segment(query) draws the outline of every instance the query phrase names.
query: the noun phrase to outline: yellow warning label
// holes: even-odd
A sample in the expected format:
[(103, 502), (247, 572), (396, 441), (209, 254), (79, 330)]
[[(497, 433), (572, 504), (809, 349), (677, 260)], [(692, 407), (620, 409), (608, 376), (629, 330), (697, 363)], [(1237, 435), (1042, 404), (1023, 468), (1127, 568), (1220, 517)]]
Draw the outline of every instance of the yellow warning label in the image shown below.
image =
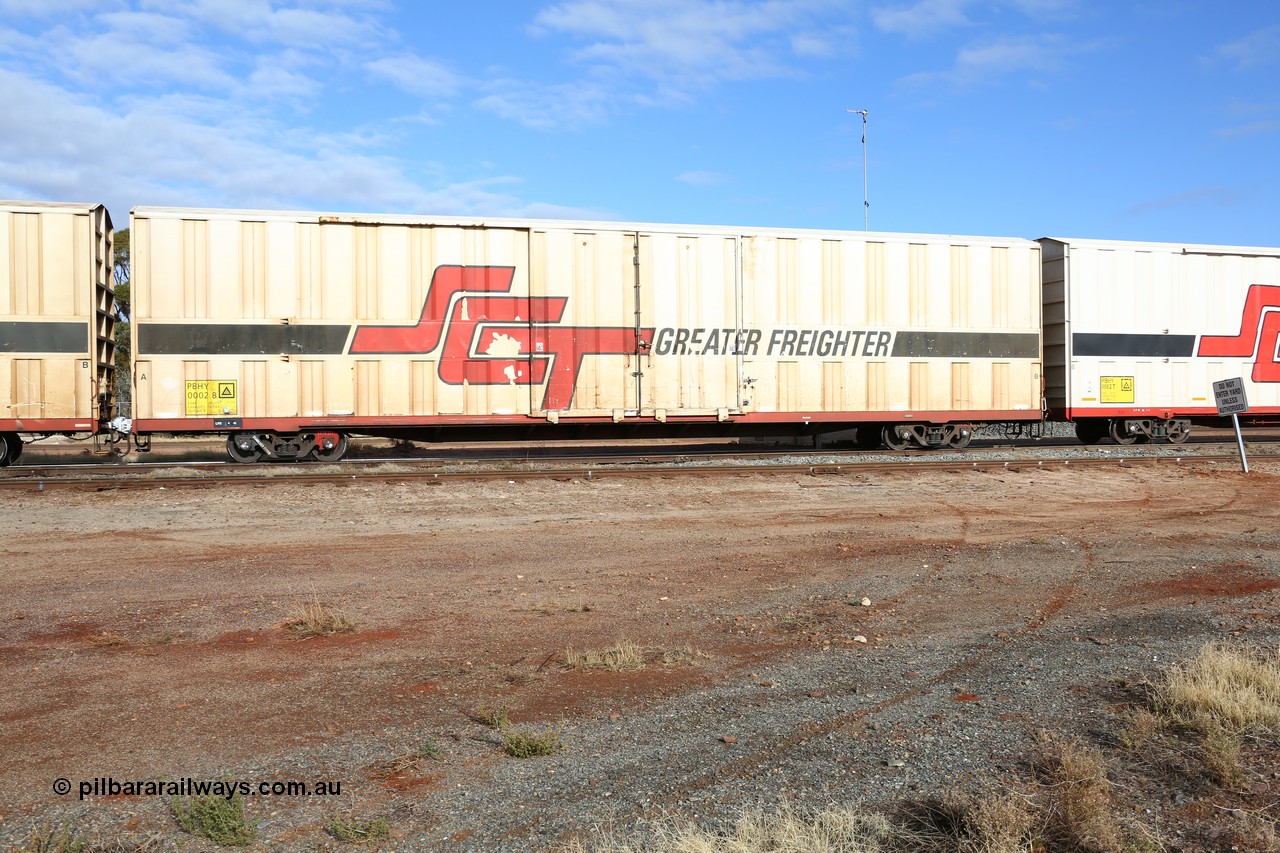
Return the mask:
[(1102, 403), (1134, 403), (1134, 376), (1101, 376), (1100, 381), (1100, 395)]
[(237, 380), (190, 380), (185, 383), (186, 402), (184, 411), (188, 417), (238, 415), (238, 403)]

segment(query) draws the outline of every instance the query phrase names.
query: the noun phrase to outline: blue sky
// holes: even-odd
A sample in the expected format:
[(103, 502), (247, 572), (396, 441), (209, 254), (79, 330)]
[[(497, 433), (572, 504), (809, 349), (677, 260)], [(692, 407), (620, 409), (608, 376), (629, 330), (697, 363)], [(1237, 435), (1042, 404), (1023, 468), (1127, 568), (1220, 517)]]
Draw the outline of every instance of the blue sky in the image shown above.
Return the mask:
[(861, 118), (847, 109), (869, 110), (867, 152), (871, 230), (1035, 237), (1046, 235), (1280, 246), (1280, 5), (1237, 0), (1118, 0), (578, 0), (470, 3), (392, 0), (0, 0), (0, 197), (106, 202), (119, 228), (137, 204), (592, 219), (862, 230), (863, 154)]

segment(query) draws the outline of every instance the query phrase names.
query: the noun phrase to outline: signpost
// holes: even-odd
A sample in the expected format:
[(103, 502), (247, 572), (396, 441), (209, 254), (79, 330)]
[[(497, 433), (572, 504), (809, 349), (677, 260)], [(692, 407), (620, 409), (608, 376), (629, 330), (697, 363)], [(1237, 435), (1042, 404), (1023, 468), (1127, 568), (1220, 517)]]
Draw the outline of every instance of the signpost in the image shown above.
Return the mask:
[(1249, 469), (1237, 414), (1248, 411), (1248, 403), (1242, 377), (1212, 382), (1219, 415), (1231, 415), (1234, 426), (1240, 454), (1243, 472), (1248, 473)]

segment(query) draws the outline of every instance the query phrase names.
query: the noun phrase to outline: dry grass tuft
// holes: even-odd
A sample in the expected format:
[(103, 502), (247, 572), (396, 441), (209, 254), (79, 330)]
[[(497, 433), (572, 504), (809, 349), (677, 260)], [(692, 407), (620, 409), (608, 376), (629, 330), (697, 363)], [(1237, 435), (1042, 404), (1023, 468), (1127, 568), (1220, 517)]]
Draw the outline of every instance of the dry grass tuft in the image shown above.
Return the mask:
[(1051, 841), (1050, 849), (1093, 851), (1100, 853), (1121, 853), (1127, 849), (1125, 829), (1118, 820), (1105, 760), (1099, 750), (1074, 741), (1050, 742), (1037, 767), (1042, 805), (1045, 837)]
[(1003, 795), (991, 794), (977, 801), (969, 813), (967, 822), (971, 835), (959, 849), (963, 853), (1021, 853), (1033, 849), (1032, 840), (1038, 829), (1037, 818), (1027, 801), (1013, 795)]
[(375, 844), (388, 838), (390, 834), (390, 825), (384, 817), (370, 820), (362, 820), (352, 816), (342, 816), (334, 815), (325, 820), (325, 831), (340, 842), (360, 844)]
[(953, 791), (938, 797), (904, 804), (898, 811), (895, 829), (896, 849), (934, 853), (1024, 853), (1032, 848), (1038, 829), (1038, 819), (1029, 801), (1015, 796), (992, 794), (980, 797)]
[(284, 627), (300, 639), (304, 639), (354, 631), (356, 627), (355, 621), (349, 618), (343, 610), (321, 604), (317, 598), (296, 607), (285, 620)]
[(508, 727), (511, 722), (509, 714), (510, 705), (505, 703), (496, 707), (491, 707), (484, 705), (475, 708), (471, 715), (474, 720), (496, 730), (502, 730)]
[(1203, 648), (1195, 658), (1167, 670), (1162, 681), (1156, 685), (1154, 698), (1157, 712), (1173, 722), (1201, 732), (1208, 738), (1223, 732), (1236, 735), (1258, 730), (1280, 732), (1280, 653), (1227, 644), (1211, 644)]
[(256, 838), (256, 829), (244, 813), (244, 797), (237, 792), (229, 799), (219, 795), (209, 795), (172, 799), (171, 806), (174, 816), (179, 826), (188, 833), (206, 838), (219, 846), (249, 846)]
[(375, 766), (376, 775), (385, 779), (406, 776), (414, 776), (422, 774), (430, 762), (442, 760), (443, 752), (437, 739), (432, 737), (416, 750), (397, 757), (387, 762), (381, 762)]
[(27, 839), (21, 846), (14, 848), (15, 853), (155, 853), (169, 848), (158, 835), (139, 840), (104, 840), (100, 838), (89, 840), (73, 832), (65, 825), (54, 828), (45, 823), (38, 826), (33, 826)]
[(524, 758), (547, 756), (557, 753), (562, 747), (562, 728), (558, 726), (538, 731), (527, 731), (502, 727), (501, 732), (505, 751), (513, 757)]
[(1125, 749), (1131, 752), (1138, 752), (1152, 740), (1161, 734), (1162, 724), (1161, 719), (1145, 708), (1138, 707), (1133, 709), (1128, 713), (1124, 729), (1119, 733), (1118, 738), (1120, 745)]
[(618, 672), (643, 670), (651, 665), (660, 665), (668, 668), (685, 665), (696, 665), (705, 655), (690, 648), (678, 649), (667, 649), (644, 646), (623, 638), (613, 646), (602, 651), (589, 651), (579, 652), (571, 648), (565, 651), (565, 667), (575, 671), (602, 670)]
[(590, 651), (578, 652), (571, 648), (565, 651), (565, 664), (567, 668), (580, 671), (599, 669), (611, 671), (640, 671), (646, 666), (647, 648), (628, 640), (620, 640), (611, 648), (601, 651)]
[(656, 837), (643, 843), (618, 841), (608, 834), (597, 831), (591, 839), (572, 842), (561, 853), (835, 853), (889, 853), (893, 832), (887, 820), (881, 815), (852, 809), (832, 807), (810, 813), (801, 813), (785, 807), (772, 815), (752, 810), (741, 815), (732, 826), (720, 831), (707, 830), (693, 825), (659, 826), (655, 831)]
[(1197, 757), (1203, 766), (1220, 785), (1234, 788), (1242, 782), (1245, 771), (1241, 756), (1242, 738), (1240, 734), (1220, 727), (1203, 733), (1203, 738), (1196, 752)]
[(24, 846), (18, 849), (18, 853), (80, 853), (85, 850), (87, 842), (64, 825), (55, 828), (46, 823), (39, 826), (32, 827), (30, 834)]

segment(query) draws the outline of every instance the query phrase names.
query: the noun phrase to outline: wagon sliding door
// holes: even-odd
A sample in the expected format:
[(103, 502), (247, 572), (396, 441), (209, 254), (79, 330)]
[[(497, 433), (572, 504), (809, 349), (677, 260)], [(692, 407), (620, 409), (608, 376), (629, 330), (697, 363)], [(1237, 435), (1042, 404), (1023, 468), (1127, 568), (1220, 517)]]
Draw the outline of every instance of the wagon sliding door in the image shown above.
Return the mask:
[(608, 417), (616, 421), (635, 416), (637, 407), (636, 375), (641, 369), (641, 347), (636, 332), (635, 232), (566, 228), (533, 231), (530, 241), (530, 322), (531, 412), (552, 419), (564, 417)]
[(544, 416), (608, 417), (616, 421), (689, 415), (725, 417), (739, 410), (740, 356), (735, 345), (741, 310), (737, 237), (564, 228), (533, 232), (530, 245), (531, 341), (533, 376), (531, 411)]
[(658, 419), (688, 415), (725, 417), (741, 411), (742, 335), (741, 269), (738, 237), (714, 234), (690, 236), (673, 233), (639, 234), (640, 317), (648, 347), (639, 386), (641, 415)]

